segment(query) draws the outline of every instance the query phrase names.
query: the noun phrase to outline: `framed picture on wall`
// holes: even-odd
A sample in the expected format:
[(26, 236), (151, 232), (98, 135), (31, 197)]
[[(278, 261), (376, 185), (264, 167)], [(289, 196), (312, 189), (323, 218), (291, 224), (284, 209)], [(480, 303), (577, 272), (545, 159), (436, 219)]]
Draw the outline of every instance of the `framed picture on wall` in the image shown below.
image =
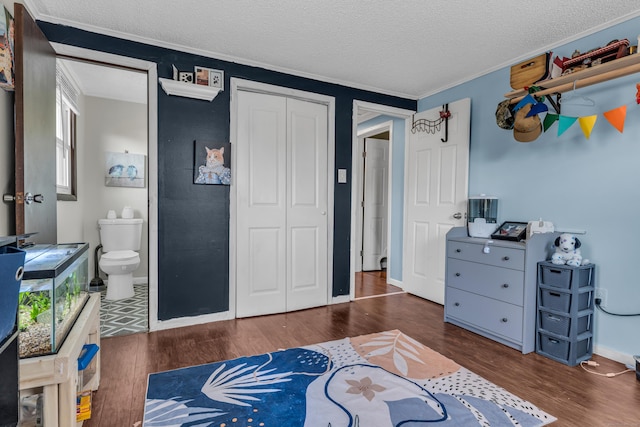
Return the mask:
[(223, 90), (224, 90), (224, 72), (221, 70), (210, 70), (209, 86)]
[(217, 88), (223, 90), (224, 88), (224, 73), (222, 70), (218, 70), (195, 66), (195, 84), (202, 85)]
[(105, 186), (120, 187), (145, 188), (145, 155), (141, 154), (105, 152)]
[(231, 143), (220, 143), (208, 141), (194, 141), (194, 184), (207, 184), (230, 185), (231, 175), (230, 163)]

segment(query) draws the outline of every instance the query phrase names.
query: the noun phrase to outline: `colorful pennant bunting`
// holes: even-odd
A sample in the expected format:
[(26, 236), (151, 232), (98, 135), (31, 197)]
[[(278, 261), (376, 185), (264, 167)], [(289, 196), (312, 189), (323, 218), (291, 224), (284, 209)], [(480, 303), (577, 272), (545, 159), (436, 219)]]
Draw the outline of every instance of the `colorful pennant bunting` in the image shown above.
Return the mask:
[(621, 133), (623, 133), (624, 125), (626, 117), (626, 113), (627, 109), (625, 104), (622, 106), (617, 108), (603, 113), (603, 116), (608, 120), (610, 124), (614, 127)]
[(536, 104), (537, 101), (536, 101), (534, 97), (529, 94), (528, 94), (520, 101), (519, 101), (513, 109), (513, 113), (514, 113), (523, 107), (528, 104)]
[(559, 119), (559, 114), (549, 113), (547, 113), (543, 122), (544, 133), (545, 132)]
[(578, 120), (581, 128), (586, 138), (587, 139), (591, 138), (590, 137), (591, 132), (595, 124), (597, 119), (597, 115), (593, 115), (589, 116), (579, 117)]
[(548, 111), (548, 107), (545, 103), (541, 102), (537, 103), (535, 103), (525, 117), (530, 117), (536, 114), (540, 114), (540, 113)]
[(559, 117), (558, 136), (560, 136), (569, 128), (574, 124), (577, 119), (577, 117), (573, 117), (560, 115)]

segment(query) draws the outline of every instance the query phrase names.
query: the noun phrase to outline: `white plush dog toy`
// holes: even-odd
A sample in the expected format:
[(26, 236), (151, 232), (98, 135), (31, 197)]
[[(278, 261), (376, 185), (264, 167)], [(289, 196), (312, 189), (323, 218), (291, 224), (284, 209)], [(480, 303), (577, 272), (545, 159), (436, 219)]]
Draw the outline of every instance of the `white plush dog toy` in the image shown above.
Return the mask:
[(583, 260), (580, 248), (581, 244), (580, 240), (571, 234), (565, 233), (559, 236), (555, 241), (556, 250), (551, 259), (552, 263), (560, 265), (566, 264), (572, 266), (578, 266), (588, 264), (589, 260)]

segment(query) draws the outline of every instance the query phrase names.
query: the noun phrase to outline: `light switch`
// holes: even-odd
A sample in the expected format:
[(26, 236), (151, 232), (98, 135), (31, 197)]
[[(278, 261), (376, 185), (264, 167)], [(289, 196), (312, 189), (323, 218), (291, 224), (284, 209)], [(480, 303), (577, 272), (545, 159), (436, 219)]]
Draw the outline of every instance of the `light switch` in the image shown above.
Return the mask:
[(347, 170), (345, 169), (338, 169), (338, 183), (347, 183)]

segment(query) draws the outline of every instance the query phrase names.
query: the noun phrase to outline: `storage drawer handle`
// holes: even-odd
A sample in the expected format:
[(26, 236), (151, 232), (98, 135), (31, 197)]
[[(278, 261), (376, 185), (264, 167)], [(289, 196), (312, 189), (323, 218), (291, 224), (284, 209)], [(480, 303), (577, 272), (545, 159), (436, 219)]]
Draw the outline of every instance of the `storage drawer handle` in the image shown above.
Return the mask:
[(508, 261), (510, 259), (509, 256), (504, 256), (503, 259), (503, 261)]
[(455, 274), (456, 277), (460, 277), (462, 275), (458, 272), (456, 273)]
[(503, 284), (502, 287), (506, 289), (507, 288), (509, 288), (509, 284), (507, 283)]
[(462, 251), (462, 250), (458, 248), (457, 250), (456, 248), (456, 252), (458, 253), (461, 253)]
[(562, 295), (560, 293), (552, 292), (548, 292), (550, 296), (559, 297)]
[(459, 302), (455, 302), (454, 305), (454, 306), (459, 307), (460, 305), (460, 303)]
[(555, 344), (559, 344), (559, 341), (555, 339), (551, 338), (548, 338), (548, 341), (551, 343)]
[(508, 322), (508, 318), (504, 317), (506, 318), (502, 318), (501, 321), (502, 323), (506, 323)]
[(553, 269), (549, 269), (548, 271), (552, 273), (558, 274), (562, 274), (562, 271), (561, 270)]

